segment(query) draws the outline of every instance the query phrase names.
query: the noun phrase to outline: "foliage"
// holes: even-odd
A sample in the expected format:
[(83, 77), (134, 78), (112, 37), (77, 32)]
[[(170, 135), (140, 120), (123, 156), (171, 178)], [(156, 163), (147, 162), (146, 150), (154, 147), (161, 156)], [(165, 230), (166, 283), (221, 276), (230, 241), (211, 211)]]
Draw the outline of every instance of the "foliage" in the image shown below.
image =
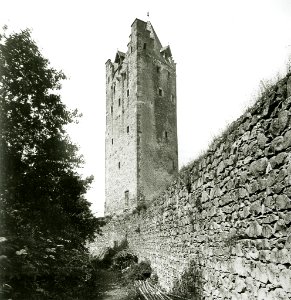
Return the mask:
[(77, 116), (77, 111), (69, 111), (61, 101), (58, 91), (61, 87), (61, 80), (65, 80), (65, 75), (49, 66), (49, 61), (43, 57), (32, 38), (29, 29), (8, 35), (4, 34), (0, 35), (0, 161), (1, 168), (0, 185), (0, 230), (1, 234), (0, 243), (1, 290), (0, 297), (11, 297), (15, 299), (73, 299), (74, 290), (81, 290), (82, 282), (86, 282), (90, 273), (90, 264), (85, 246), (86, 240), (94, 239), (94, 233), (98, 227), (98, 221), (92, 214), (88, 202), (84, 196), (93, 178), (82, 179), (75, 169), (82, 164), (82, 158), (77, 155), (77, 148), (70, 140), (65, 131), (64, 126), (73, 122)]
[(141, 212), (147, 210), (147, 206), (146, 203), (142, 202), (143, 203), (139, 203), (133, 211), (133, 212), (131, 213), (140, 215)]
[(203, 299), (202, 294), (202, 272), (201, 267), (198, 263), (193, 260), (190, 263), (188, 270), (183, 273), (180, 279), (174, 284), (173, 293), (184, 299)]
[(129, 268), (125, 270), (124, 275), (125, 280), (129, 281), (140, 280), (145, 280), (151, 277), (152, 270), (149, 262), (143, 261), (139, 262), (141, 263), (136, 263), (132, 264)]
[(122, 250), (115, 255), (114, 256), (112, 260), (112, 267), (116, 269), (123, 270), (127, 268), (138, 261), (138, 260), (137, 256), (136, 256), (127, 249), (123, 249), (125, 250)]

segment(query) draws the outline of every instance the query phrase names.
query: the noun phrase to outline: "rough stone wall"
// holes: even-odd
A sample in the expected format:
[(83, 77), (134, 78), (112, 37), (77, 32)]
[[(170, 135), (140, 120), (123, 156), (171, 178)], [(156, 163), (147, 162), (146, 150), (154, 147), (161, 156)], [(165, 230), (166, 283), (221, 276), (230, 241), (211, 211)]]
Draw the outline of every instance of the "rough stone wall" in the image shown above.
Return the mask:
[[(171, 57), (165, 58), (161, 52), (162, 46), (150, 23), (141, 22), (140, 25), (138, 40), (137, 72), (138, 74), (138, 97), (137, 101), (138, 113), (137, 117), (138, 127), (138, 142), (137, 146), (138, 158), (138, 192), (140, 198), (150, 201), (162, 191), (173, 179), (177, 175), (178, 169), (177, 130), (176, 113), (176, 66)], [(143, 45), (147, 45), (145, 50)]]
[[(136, 150), (137, 138), (137, 117), (136, 113), (137, 109), (137, 103), (136, 99), (137, 91), (137, 37), (135, 28), (133, 26), (127, 53), (122, 57), (117, 57), (113, 63), (109, 59), (106, 64), (106, 138), (105, 142), (106, 152), (105, 162), (106, 174), (106, 191), (105, 214), (108, 215), (114, 213), (122, 213), (128, 207), (136, 206), (137, 186), (137, 154)], [(125, 196), (126, 191), (128, 191), (128, 200)]]
[(179, 179), (169, 186), (167, 190), (146, 209), (135, 213), (111, 218), (103, 228), (103, 234), (91, 247), (92, 254), (98, 255), (102, 249), (126, 238), (130, 247), (138, 256), (140, 260), (149, 259), (158, 276), (161, 286), (170, 291), (190, 272), (195, 274), (195, 284), (201, 298), (210, 299), (291, 299), (291, 202), (291, 124), (290, 120), (291, 94), (291, 77), (288, 76), (271, 89), (246, 113), (229, 127), (222, 136), (214, 141), (207, 153), (179, 173)]

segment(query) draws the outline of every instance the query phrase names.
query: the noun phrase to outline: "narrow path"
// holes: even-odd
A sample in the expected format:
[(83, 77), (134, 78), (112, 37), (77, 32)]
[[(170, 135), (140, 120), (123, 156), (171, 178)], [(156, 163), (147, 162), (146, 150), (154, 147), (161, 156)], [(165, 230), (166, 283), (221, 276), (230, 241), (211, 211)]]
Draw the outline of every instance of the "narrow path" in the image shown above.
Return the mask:
[(171, 295), (165, 293), (155, 285), (152, 284), (148, 281), (136, 281), (135, 284), (136, 287), (140, 292), (142, 296), (142, 299), (147, 300), (190, 300), (182, 297)]
[(154, 285), (148, 281), (135, 281), (133, 288), (139, 291), (139, 296), (133, 296), (129, 295), (129, 288), (126, 286), (124, 286), (121, 280), (121, 273), (111, 270), (103, 269), (98, 270), (98, 277), (96, 287), (98, 291), (96, 300), (190, 300), (185, 298), (177, 296), (166, 294), (155, 285)]
[(102, 269), (98, 271), (98, 278), (96, 286), (98, 290), (98, 299), (95, 300), (129, 300), (128, 296), (127, 289), (124, 285), (123, 287), (122, 284), (120, 280), (120, 275), (118, 272), (110, 270), (108, 270)]

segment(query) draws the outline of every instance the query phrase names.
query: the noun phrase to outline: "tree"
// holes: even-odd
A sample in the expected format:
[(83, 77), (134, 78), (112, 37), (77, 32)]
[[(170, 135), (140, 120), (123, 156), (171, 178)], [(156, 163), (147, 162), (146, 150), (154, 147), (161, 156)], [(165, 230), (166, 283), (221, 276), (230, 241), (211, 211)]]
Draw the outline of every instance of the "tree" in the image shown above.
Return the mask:
[(82, 163), (82, 158), (77, 155), (77, 148), (70, 140), (65, 131), (64, 126), (76, 120), (77, 111), (69, 111), (62, 102), (58, 91), (61, 87), (61, 80), (66, 79), (64, 74), (50, 67), (49, 61), (42, 56), (28, 29), (8, 36), (4, 33), (0, 37), (0, 166), (1, 170), (0, 183), (0, 231), (0, 260), (2, 288), (2, 297), (13, 295), (13, 299), (35, 299), (56, 298), (64, 299), (62, 292), (66, 293), (66, 297), (74, 297), (63, 288), (74, 285), (78, 288), (88, 276), (88, 257), (85, 246), (87, 240), (93, 239), (99, 223), (90, 210), (90, 205), (84, 196), (93, 178), (82, 179), (76, 170)]

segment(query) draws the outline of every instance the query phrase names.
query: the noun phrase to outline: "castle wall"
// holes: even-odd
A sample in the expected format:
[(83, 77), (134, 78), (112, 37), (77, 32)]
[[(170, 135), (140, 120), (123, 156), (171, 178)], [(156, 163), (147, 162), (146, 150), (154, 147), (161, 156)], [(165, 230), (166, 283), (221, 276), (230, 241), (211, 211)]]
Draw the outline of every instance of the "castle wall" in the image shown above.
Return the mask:
[(291, 201), (291, 123), (290, 118), (291, 96), (291, 76), (281, 81), (246, 113), (230, 126), (222, 136), (216, 139), (205, 154), (180, 172), (178, 180), (172, 183), (165, 192), (146, 209), (118, 217), (112, 217), (103, 228), (103, 236), (99, 237), (91, 247), (91, 253), (97, 255), (107, 246), (113, 246), (114, 241), (118, 242), (126, 238), (130, 247), (138, 256), (140, 260), (149, 260), (159, 279), (161, 286), (170, 291), (191, 275), (195, 275), (192, 285), (203, 299), (291, 299)]

